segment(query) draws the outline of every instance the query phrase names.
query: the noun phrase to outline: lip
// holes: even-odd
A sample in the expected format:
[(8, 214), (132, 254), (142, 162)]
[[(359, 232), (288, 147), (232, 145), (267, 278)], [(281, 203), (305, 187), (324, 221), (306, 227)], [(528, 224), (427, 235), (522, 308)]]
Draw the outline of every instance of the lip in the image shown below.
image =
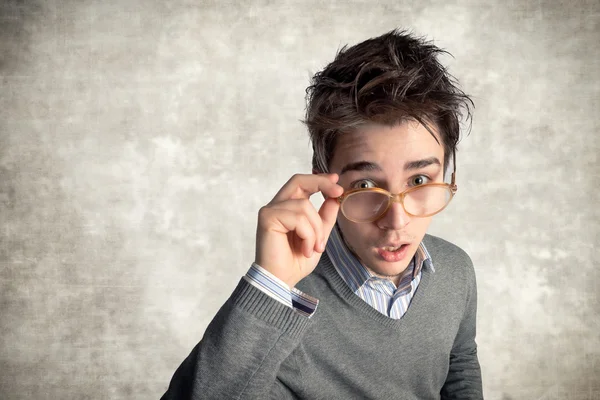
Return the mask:
[[(386, 262), (392, 262), (390, 263), (398, 262), (404, 259), (407, 255), (410, 244), (408, 243), (401, 243), (399, 244), (397, 243), (393, 245), (386, 245), (376, 248), (376, 251), (380, 259)], [(388, 251), (383, 248), (390, 247), (395, 248), (400, 247), (400, 249), (393, 251)]]
[(381, 249), (386, 247), (390, 247), (395, 248), (399, 247), (403, 245), (410, 245), (410, 242), (400, 241), (396, 242), (387, 242), (376, 246), (377, 249)]

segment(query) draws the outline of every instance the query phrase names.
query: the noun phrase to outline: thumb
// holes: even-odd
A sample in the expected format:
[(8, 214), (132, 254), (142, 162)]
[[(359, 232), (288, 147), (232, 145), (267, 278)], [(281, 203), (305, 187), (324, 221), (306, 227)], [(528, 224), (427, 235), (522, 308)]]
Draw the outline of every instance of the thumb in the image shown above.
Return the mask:
[(336, 222), (338, 213), (340, 207), (338, 202), (336, 198), (327, 198), (322, 205), (318, 212), (323, 222), (323, 244), (325, 244)]

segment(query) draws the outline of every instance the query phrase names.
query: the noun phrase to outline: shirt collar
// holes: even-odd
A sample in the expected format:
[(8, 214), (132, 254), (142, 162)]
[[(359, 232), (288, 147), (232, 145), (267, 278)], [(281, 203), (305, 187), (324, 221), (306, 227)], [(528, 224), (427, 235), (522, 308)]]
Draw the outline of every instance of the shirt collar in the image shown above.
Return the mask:
[[(355, 292), (367, 282), (370, 278), (377, 277), (361, 263), (347, 247), (342, 237), (337, 224), (336, 224), (332, 230), (326, 246), (326, 252), (337, 271), (352, 291)], [(435, 272), (431, 257), (423, 242), (421, 242), (411, 262), (414, 262), (413, 277), (420, 274), (422, 267), (429, 268), (431, 272)]]

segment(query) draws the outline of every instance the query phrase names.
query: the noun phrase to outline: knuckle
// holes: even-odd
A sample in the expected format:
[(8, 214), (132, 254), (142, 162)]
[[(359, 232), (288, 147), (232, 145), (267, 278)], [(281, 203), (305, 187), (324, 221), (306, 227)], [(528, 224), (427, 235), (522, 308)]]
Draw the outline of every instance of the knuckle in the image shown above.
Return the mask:
[(309, 225), (309, 221), (307, 217), (304, 213), (299, 212), (295, 214), (298, 221), (298, 223), (304, 225), (302, 226), (307, 226), (308, 223)]
[(261, 220), (267, 219), (271, 212), (271, 208), (267, 205), (262, 207), (261, 207), (258, 212), (258, 219)]
[(310, 225), (310, 221), (306, 215), (302, 214), (300, 214), (298, 218), (299, 218), (299, 223), (301, 223), (306, 233), (311, 235), (315, 232), (314, 231), (311, 224)]
[(302, 174), (297, 173), (291, 176), (293, 177), (290, 178), (290, 182), (294, 182), (295, 183), (299, 181), (300, 179), (301, 181)]
[(312, 204), (309, 199), (304, 199), (300, 200), (300, 205), (302, 209), (305, 213), (311, 213), (314, 208), (312, 205)]

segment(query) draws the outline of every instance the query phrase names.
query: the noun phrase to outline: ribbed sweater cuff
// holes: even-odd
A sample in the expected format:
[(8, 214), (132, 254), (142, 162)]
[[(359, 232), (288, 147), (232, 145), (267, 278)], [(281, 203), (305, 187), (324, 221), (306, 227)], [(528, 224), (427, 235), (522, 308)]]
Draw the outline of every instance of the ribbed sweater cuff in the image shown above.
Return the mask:
[(231, 297), (233, 304), (238, 308), (242, 309), (260, 319), (280, 330), (293, 338), (297, 338), (303, 335), (310, 321), (308, 317), (302, 315), (295, 311), (291, 308), (277, 301), (252, 285), (242, 278), (235, 289)]

